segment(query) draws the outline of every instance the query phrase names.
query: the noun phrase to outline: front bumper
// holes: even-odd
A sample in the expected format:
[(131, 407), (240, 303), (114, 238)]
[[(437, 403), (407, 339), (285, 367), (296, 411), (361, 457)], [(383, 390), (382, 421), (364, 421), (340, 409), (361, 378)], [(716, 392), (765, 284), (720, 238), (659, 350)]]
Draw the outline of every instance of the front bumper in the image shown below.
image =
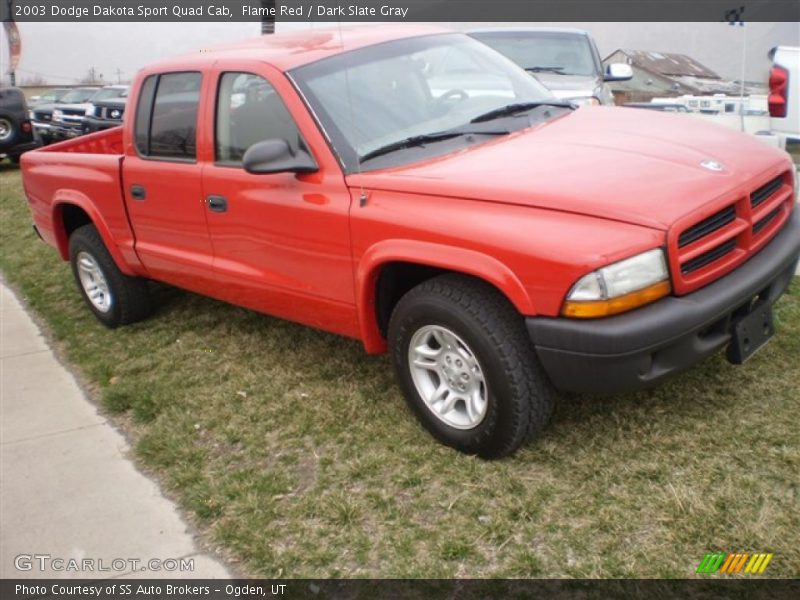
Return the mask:
[(32, 122), (35, 133), (41, 137), (45, 138), (49, 138), (51, 134), (52, 128), (52, 124), (45, 122), (38, 122), (34, 121)]
[(727, 346), (731, 339), (731, 319), (756, 297), (772, 305), (785, 291), (794, 275), (800, 253), (800, 210), (796, 210), (778, 235), (757, 254), (730, 274), (697, 291), (682, 297), (667, 297), (653, 304), (622, 315), (595, 320), (536, 317), (526, 319), (527, 328), (541, 362), (556, 388), (562, 391), (588, 393), (609, 394), (646, 387), (692, 366)]
[(50, 135), (51, 138), (59, 140), (69, 139), (83, 135), (82, 123), (71, 123), (67, 124), (61, 123), (55, 123), (51, 126)]

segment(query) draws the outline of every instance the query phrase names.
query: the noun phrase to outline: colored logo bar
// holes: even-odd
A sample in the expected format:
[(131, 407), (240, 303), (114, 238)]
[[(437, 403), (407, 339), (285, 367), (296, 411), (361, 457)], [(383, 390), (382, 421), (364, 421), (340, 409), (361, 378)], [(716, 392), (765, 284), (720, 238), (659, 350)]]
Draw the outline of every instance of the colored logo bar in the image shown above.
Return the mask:
[(724, 574), (737, 574), (741, 573), (752, 574), (762, 574), (774, 555), (773, 553), (734, 553), (728, 554), (719, 552), (717, 553), (707, 553), (697, 568), (696, 573), (703, 574), (709, 574), (718, 572)]

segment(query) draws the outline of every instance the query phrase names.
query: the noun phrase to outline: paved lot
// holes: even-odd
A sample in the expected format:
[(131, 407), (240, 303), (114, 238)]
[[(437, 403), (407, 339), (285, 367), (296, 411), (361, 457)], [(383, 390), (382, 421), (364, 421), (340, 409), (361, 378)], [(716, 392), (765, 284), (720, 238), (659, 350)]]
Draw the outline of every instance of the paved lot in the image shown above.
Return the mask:
[[(127, 457), (129, 448), (125, 439), (101, 416), (85, 396), (70, 373), (57, 361), (42, 335), (12, 294), (0, 279), (0, 578), (35, 577), (82, 577), (96, 579), (122, 576), (222, 578), (229, 575), (225, 567), (213, 558), (200, 552), (193, 536), (171, 502), (162, 496), (156, 484), (140, 473)], [(20, 559), (23, 567), (33, 561), (31, 570), (17, 571), (14, 559), (20, 555), (38, 555), (64, 559), (94, 559), (95, 569), (80, 573), (59, 570), (60, 562), (41, 572), (38, 559)], [(133, 566), (129, 559), (142, 560), (193, 559), (194, 571), (164, 570), (154, 572)], [(100, 559), (107, 571), (98, 571)]]

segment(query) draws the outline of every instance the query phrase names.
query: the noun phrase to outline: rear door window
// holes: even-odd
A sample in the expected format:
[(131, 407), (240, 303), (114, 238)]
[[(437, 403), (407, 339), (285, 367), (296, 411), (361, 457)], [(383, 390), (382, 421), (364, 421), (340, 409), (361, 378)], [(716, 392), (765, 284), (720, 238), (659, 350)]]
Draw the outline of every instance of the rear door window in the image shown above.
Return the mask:
[(180, 73), (168, 73), (149, 77), (142, 86), (137, 111), (135, 128), (137, 149), (141, 155), (152, 158), (187, 160), (196, 160), (196, 135), (202, 76), (196, 72), (184, 72)]

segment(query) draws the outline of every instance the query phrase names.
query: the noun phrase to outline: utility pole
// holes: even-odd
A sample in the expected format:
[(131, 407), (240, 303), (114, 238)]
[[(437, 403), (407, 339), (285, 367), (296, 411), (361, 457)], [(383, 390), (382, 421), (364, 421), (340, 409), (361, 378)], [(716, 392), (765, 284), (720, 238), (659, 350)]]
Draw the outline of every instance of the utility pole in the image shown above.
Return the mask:
[(118, 68), (115, 71), (116, 76), (117, 74), (118, 84), (121, 84), (121, 76), (123, 72)]
[(275, 0), (261, 0), (262, 13), (261, 22), (261, 31), (262, 35), (274, 34), (275, 30), (275, 18), (276, 4)]

